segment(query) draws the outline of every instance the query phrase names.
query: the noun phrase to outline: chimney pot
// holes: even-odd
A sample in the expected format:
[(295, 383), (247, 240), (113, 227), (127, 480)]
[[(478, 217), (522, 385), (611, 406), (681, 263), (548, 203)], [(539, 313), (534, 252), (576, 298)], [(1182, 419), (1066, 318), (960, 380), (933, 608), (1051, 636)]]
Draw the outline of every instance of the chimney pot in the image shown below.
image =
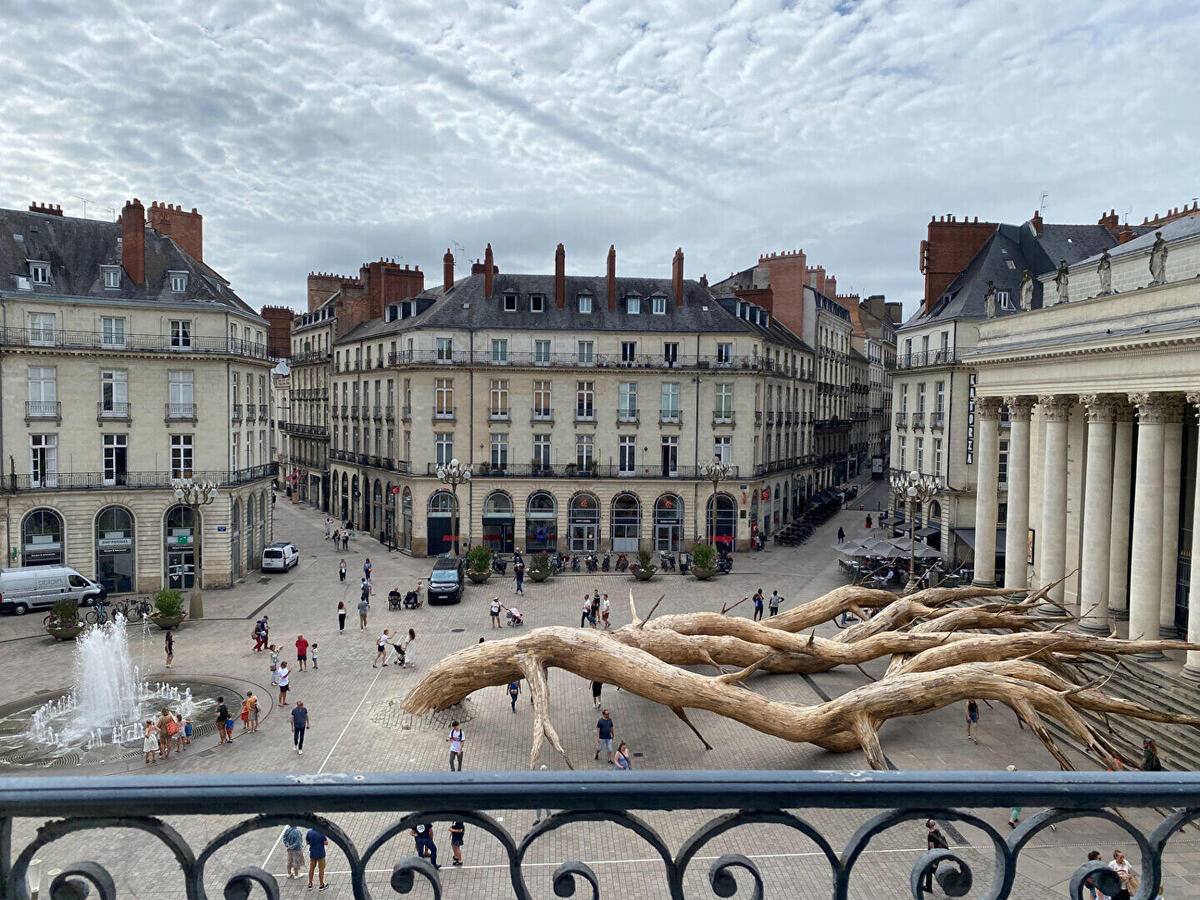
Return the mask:
[(607, 293), (608, 307), (610, 311), (615, 311), (616, 307), (616, 260), (615, 245), (610, 244), (607, 260)]
[(132, 202), (127, 202), (122, 211), (121, 217), (122, 233), (122, 265), (131, 282), (141, 285), (145, 283), (145, 209), (136, 197)]
[(565, 307), (565, 250), (564, 246), (561, 242), (556, 246), (555, 257), (555, 304), (557, 308), (562, 309)]
[(484, 292), (485, 298), (491, 298), (493, 290), (494, 268), (494, 258), (492, 248), (489, 241), (485, 249), (484, 260), (485, 271), (484, 272)]
[(449, 292), (453, 285), (454, 281), (454, 257), (448, 247), (443, 258), (443, 287), (444, 293)]

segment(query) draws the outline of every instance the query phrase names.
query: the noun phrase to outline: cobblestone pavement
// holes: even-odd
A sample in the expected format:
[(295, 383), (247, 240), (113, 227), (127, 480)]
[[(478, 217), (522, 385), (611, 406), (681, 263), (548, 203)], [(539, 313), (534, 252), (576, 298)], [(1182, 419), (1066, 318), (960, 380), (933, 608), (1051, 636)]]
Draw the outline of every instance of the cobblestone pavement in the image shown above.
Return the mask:
[[(490, 635), (486, 601), (493, 594), (512, 599), (512, 578), (467, 588), (463, 604), (389, 613), (385, 591), (427, 577), (430, 560), (391, 553), (373, 539), (358, 537), (344, 554), (322, 539), (324, 516), (279, 499), (274, 532), (301, 547), (301, 565), (285, 575), (256, 576), (231, 590), (206, 593), (206, 619), (189, 623), (177, 634), (175, 672), (190, 675), (216, 674), (249, 682), (263, 698), (271, 697), (267, 655), (252, 653), (251, 624), (263, 612), (270, 616), (271, 638), (294, 663), (297, 634), (316, 643), (319, 669), (293, 673), (293, 700), (303, 700), (313, 715), (303, 757), (293, 753), (286, 712), (266, 703), (259, 733), (237, 737), (230, 747), (198, 746), (151, 769), (156, 773), (428, 771), (447, 767), (445, 715), (414, 718), (401, 711), (400, 701), (431, 662)], [(697, 727), (715, 747), (708, 752), (668, 710), (635, 696), (606, 688), (604, 700), (640, 768), (749, 769), (853, 769), (863, 765), (861, 754), (838, 755), (772, 738), (706, 712), (691, 714)], [(716, 609), (759, 588), (781, 590), (787, 607), (812, 599), (841, 583), (833, 545), (839, 524), (851, 539), (865, 535), (864, 518), (884, 500), (882, 486), (868, 482), (861, 512), (856, 501), (803, 546), (736, 556), (734, 575), (704, 583), (670, 573), (634, 590), (649, 603), (664, 592), (660, 613)], [(895, 768), (952, 769), (1053, 768), (1052, 760), (1006, 708), (984, 706), (980, 745), (966, 741), (961, 708), (888, 723), (881, 737)], [(663, 898), (662, 865), (648, 845), (614, 825), (590, 824), (561, 828), (537, 841), (525, 867), (536, 896), (552, 896), (551, 874), (562, 861), (582, 858), (599, 873), (603, 897)], [(811, 841), (778, 826), (752, 826), (723, 835), (702, 852), (689, 873), (688, 896), (712, 897), (705, 876), (710, 859), (735, 850), (755, 858), (764, 876), (767, 896), (829, 897), (828, 869)], [(528, 764), (531, 712), (524, 696), (512, 713), (503, 687), (477, 692), (463, 707), (466, 769), (519, 770)], [(0, 619), (0, 703), (68, 686), (73, 648), (39, 635), (40, 616)], [(121, 897), (182, 898), (182, 886), (167, 852), (129, 831), (112, 831), (98, 840), (63, 842), (54, 851), (60, 860), (95, 859), (118, 873)], [(1093, 848), (1105, 853), (1130, 842), (1101, 822), (1068, 823), (1023, 854), (1016, 898), (1065, 897), (1068, 877)], [(611, 594), (615, 626), (629, 621), (627, 575), (560, 576), (542, 585), (528, 584), (520, 605), (530, 625), (577, 625), (581, 596), (594, 588)], [(924, 828), (914, 822), (879, 836), (857, 868), (852, 896), (874, 899), (907, 896), (908, 869), (924, 847)], [(550, 674), (554, 721), (572, 761), (582, 771), (610, 768), (593, 760), (595, 718), (588, 682), (554, 669)], [(469, 828), (463, 869), (442, 869), (447, 898), (510, 896), (511, 891), (498, 844)], [(258, 832), (219, 852), (208, 871), (226, 876), (247, 863), (263, 864), (283, 881), (283, 897), (305, 894), (304, 882), (288, 882), (277, 832)], [(812, 704), (866, 682), (854, 669), (815, 676), (754, 677), (748, 686), (772, 698)], [(1168, 897), (1196, 896), (1200, 859), (1194, 830), (1176, 838), (1166, 860)], [(417, 630), (416, 669), (372, 668), (374, 641), (381, 628)], [(801, 811), (839, 849), (870, 811)], [(712, 813), (650, 813), (644, 815), (674, 850)], [(217, 835), (232, 819), (182, 810), (171, 822), (195, 846)], [(360, 850), (401, 813), (335, 815)], [(374, 896), (387, 896), (390, 864), (413, 851), (406, 837), (392, 842), (371, 866)], [(358, 574), (368, 556), (375, 566), (376, 601), (365, 632), (357, 624)], [(978, 884), (989, 877), (991, 853), (983, 834), (965, 827), (950, 834), (968, 842)], [(351, 897), (344, 861), (331, 851), (326, 896)], [(493, 813), (519, 837), (533, 823), (531, 812), (498, 810)], [(37, 823), (18, 822), (13, 847), (23, 847)], [(161, 634), (154, 632), (147, 655), (162, 671)], [(338, 634), (335, 608), (341, 599), (350, 611), (345, 633)], [(435, 831), (441, 856), (451, 856), (445, 824)], [(1006, 812), (984, 811), (984, 819), (1003, 829)], [(345, 584), (338, 582), (337, 563), (344, 555), (350, 572)], [(1159, 816), (1133, 813), (1134, 822), (1150, 828)], [(562, 760), (548, 751), (540, 762), (562, 769)], [(224, 882), (213, 878), (208, 895), (220, 896)], [(134, 773), (147, 769), (138, 759), (124, 768)], [(420, 886), (412, 896), (432, 896)], [(734, 614), (751, 615), (745, 603)]]

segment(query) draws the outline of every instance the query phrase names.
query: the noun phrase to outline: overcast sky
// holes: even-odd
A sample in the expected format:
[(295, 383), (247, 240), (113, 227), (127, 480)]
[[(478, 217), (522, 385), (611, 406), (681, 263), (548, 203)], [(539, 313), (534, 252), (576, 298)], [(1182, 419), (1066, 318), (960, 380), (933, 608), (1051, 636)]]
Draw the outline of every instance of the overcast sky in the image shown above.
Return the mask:
[(1112, 206), (1136, 221), (1199, 195), (1200, 16), (1195, 3), (1115, 0), (841, 0), (646, 0), (374, 1), (364, 6), (295, 0), (277, 5), (237, 2), (7, 0), (0, 4), (0, 206), (23, 208), (30, 201), (61, 203), (67, 214), (108, 217), (132, 196), (196, 207), (205, 215), (205, 256), (249, 303), (301, 306), (309, 270), (356, 273), (360, 262), (385, 256), (420, 265), (439, 284), (443, 251), (452, 246), (463, 265), (491, 241), (502, 272), (552, 272), (555, 244), (565, 243), (569, 273), (602, 273), (607, 246), (616, 243), (618, 274), (669, 276), (673, 250), (684, 247), (687, 277), (721, 277), (753, 263), (762, 251), (800, 248), (838, 277), (839, 288), (904, 300), (907, 314), (922, 291), (917, 249), (931, 215), (947, 213), (1020, 223), (1044, 201), (1047, 221), (1091, 223)]

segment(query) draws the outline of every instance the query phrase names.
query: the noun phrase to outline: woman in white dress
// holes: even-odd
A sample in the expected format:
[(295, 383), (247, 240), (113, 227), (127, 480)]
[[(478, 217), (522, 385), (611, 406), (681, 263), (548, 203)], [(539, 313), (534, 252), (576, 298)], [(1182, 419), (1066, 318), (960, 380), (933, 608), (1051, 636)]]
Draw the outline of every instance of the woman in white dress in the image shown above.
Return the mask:
[(403, 660), (402, 667), (412, 667), (414, 664), (412, 647), (415, 643), (416, 637), (414, 629), (410, 628), (408, 631), (408, 636), (403, 646)]
[(159, 731), (155, 723), (148, 718), (145, 723), (144, 732), (143, 748), (145, 755), (145, 763), (148, 764), (154, 762), (159, 749)]

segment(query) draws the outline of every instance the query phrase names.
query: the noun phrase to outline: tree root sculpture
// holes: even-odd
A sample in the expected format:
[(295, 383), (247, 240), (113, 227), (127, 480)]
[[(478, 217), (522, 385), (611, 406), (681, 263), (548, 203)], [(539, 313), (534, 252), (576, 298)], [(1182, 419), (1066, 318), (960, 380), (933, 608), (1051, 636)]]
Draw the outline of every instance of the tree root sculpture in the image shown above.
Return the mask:
[[(450, 707), (477, 690), (525, 678), (535, 707), (529, 767), (534, 768), (546, 741), (571, 764), (551, 720), (547, 668), (560, 668), (586, 679), (608, 683), (670, 708), (710, 748), (688, 717), (686, 709), (703, 709), (788, 741), (809, 743), (834, 752), (862, 751), (872, 768), (887, 768), (878, 729), (891, 718), (917, 715), (970, 699), (993, 700), (1010, 706), (1064, 769), (1072, 765), (1044, 725), (1045, 716), (1056, 720), (1099, 761), (1114, 767), (1123, 756), (1108, 740), (1094, 733), (1078, 711), (1084, 709), (1200, 728), (1198, 717), (1156, 711), (1130, 701), (1108, 697), (1095, 685), (1079, 685), (1067, 675), (1063, 663), (1087, 651), (1111, 656), (1165, 649), (1200, 649), (1184, 641), (1130, 640), (1039, 628), (1047, 620), (1031, 613), (1044, 601), (1044, 592), (1023, 599), (950, 607), (957, 601), (1014, 596), (1004, 589), (931, 589), (900, 599), (890, 592), (847, 586), (760, 623), (734, 614), (707, 612), (640, 618), (631, 592), (632, 623), (611, 632), (553, 626), (469, 647), (437, 662), (404, 700), (405, 709), (415, 715)], [(754, 673), (815, 673), (885, 658), (891, 661), (884, 677), (821, 704), (809, 705), (767, 699), (743, 685)], [(845, 612), (857, 614), (863, 621), (831, 638), (817, 637), (813, 629)], [(713, 668), (716, 675), (699, 674), (682, 666)], [(879, 610), (868, 619), (865, 609)], [(980, 633), (979, 628), (1007, 633)]]

